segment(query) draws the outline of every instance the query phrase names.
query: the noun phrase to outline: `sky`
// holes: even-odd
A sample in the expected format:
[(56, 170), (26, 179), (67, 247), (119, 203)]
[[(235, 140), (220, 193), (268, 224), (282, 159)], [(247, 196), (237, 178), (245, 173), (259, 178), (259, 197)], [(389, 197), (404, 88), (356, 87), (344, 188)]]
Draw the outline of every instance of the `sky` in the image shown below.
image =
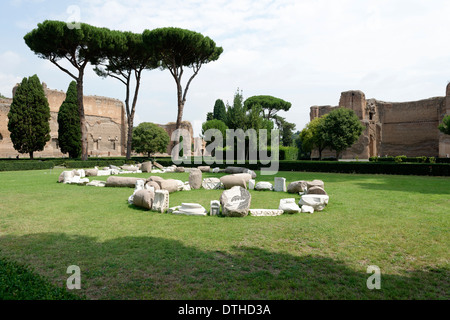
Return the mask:
[[(278, 114), (296, 125), (296, 130), (301, 130), (309, 121), (310, 107), (314, 105), (338, 105), (341, 91), (362, 90), (368, 98), (395, 102), (410, 101), (445, 95), (445, 88), (450, 79), (450, 43), (448, 34), (450, 29), (450, 1), (444, 0), (186, 0), (145, 1), (125, 0), (54, 1), (38, 0), (2, 0), (0, 6), (0, 93), (10, 98), (13, 86), (23, 78), (36, 74), (49, 88), (66, 91), (72, 79), (51, 63), (35, 55), (25, 44), (23, 36), (44, 20), (79, 21), (93, 25), (117, 30), (137, 32), (162, 27), (177, 27), (196, 31), (214, 40), (224, 51), (218, 60), (204, 65), (189, 87), (183, 118), (193, 124), (195, 137), (199, 135), (207, 112), (212, 112), (215, 101), (220, 99), (231, 104), (238, 87), (245, 99), (255, 95), (270, 95), (289, 101), (292, 105), (290, 110)], [(135, 124), (142, 122), (166, 123), (177, 120), (176, 84), (169, 71), (152, 70), (144, 73), (136, 109)], [(125, 89), (123, 84), (112, 78), (99, 78), (88, 65), (84, 81), (84, 95), (106, 96), (124, 101)], [(189, 70), (183, 76), (184, 84), (190, 75)]]

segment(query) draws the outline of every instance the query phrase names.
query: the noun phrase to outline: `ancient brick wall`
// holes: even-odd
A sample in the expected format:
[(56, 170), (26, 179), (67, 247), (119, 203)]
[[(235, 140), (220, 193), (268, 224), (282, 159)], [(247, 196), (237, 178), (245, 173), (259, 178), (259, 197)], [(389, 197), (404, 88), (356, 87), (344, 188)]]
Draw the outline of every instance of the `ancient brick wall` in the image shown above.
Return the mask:
[[(439, 133), (438, 126), (445, 115), (450, 113), (450, 86), (447, 86), (446, 97), (436, 97), (417, 101), (393, 103), (370, 99), (366, 100), (363, 91), (348, 91), (341, 94), (339, 106), (349, 108), (355, 111), (365, 128), (364, 132), (356, 143), (342, 154), (342, 159), (353, 159), (357, 157), (361, 159), (367, 159), (372, 156), (390, 156), (405, 155), (409, 157), (422, 156), (431, 156), (448, 157), (450, 153), (450, 136)], [(327, 106), (313, 106), (310, 110), (310, 120), (322, 116), (337, 107)], [(334, 152), (327, 150), (322, 153), (323, 157), (329, 157), (336, 156)], [(317, 157), (319, 152), (315, 151), (312, 157)]]
[[(121, 156), (125, 155), (126, 135), (126, 123), (124, 107), (123, 103), (119, 100), (105, 97), (91, 96), (84, 96), (84, 105), (88, 130), (88, 154), (91, 156)], [(58, 140), (58, 131), (57, 114), (61, 105), (65, 98), (65, 93), (61, 91), (49, 89), (43, 82), (44, 91), (48, 100), (51, 113), (50, 127), (51, 131), (51, 139), (46, 145), (43, 151), (34, 153), (34, 157), (59, 157), (64, 156), (59, 149)], [(2, 138), (0, 141), (0, 158), (13, 158), (20, 154), (14, 148), (10, 139), (10, 135), (7, 127), (8, 121), (7, 117), (12, 99), (0, 100), (0, 134)], [(25, 158), (29, 155), (21, 153), (19, 158)], [(16, 87), (12, 90), (14, 95)]]

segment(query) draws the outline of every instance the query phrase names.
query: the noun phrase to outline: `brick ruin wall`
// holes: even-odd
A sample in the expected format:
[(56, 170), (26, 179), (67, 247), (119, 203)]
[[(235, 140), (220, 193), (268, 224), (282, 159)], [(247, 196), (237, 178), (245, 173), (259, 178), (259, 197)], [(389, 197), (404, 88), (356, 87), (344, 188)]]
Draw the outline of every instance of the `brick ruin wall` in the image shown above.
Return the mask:
[[(354, 110), (364, 126), (365, 130), (357, 142), (342, 154), (342, 159), (367, 159), (372, 156), (390, 156), (405, 155), (409, 157), (423, 156), (450, 157), (450, 136), (442, 134), (437, 128), (446, 114), (450, 114), (450, 84), (448, 84), (445, 97), (437, 97), (416, 101), (395, 103), (381, 101), (374, 99), (366, 99), (364, 93), (360, 91), (349, 91), (341, 93), (339, 107), (345, 107)], [(338, 106), (313, 106), (310, 110), (310, 120), (328, 113)], [(326, 149), (322, 154), (323, 157), (334, 157), (336, 153)], [(312, 157), (318, 157), (318, 152), (314, 151)]]
[[(121, 156), (125, 155), (126, 133), (126, 118), (123, 103), (119, 100), (105, 97), (91, 96), (84, 96), (84, 105), (88, 130), (88, 156)], [(50, 118), (51, 139), (47, 143), (43, 151), (35, 152), (34, 156), (37, 158), (42, 157), (57, 157), (68, 156), (60, 151), (58, 143), (58, 128), (57, 117), (59, 109), (66, 96), (64, 92), (50, 89), (43, 83), (45, 93), (49, 103), (51, 119)], [(8, 113), (13, 99), (1, 99), (0, 104), (0, 158), (15, 158), (18, 154), (20, 158), (27, 158), (29, 154), (19, 154), (13, 147), (8, 129)], [(14, 95), (16, 87), (12, 90)]]
[[(84, 106), (86, 118), (88, 137), (88, 155), (93, 157), (118, 156), (126, 156), (126, 144), (127, 122), (124, 105), (120, 100), (105, 97), (93, 96), (84, 96)], [(49, 103), (51, 119), (50, 118), (51, 139), (47, 143), (43, 151), (33, 153), (35, 158), (58, 157), (69, 156), (60, 152), (58, 141), (58, 125), (57, 118), (59, 109), (66, 96), (65, 92), (50, 89), (43, 83), (44, 91)], [(28, 158), (29, 154), (19, 154), (13, 147), (10, 137), (10, 133), (8, 129), (8, 115), (12, 99), (0, 99), (0, 158), (15, 158), (18, 154), (20, 158)], [(176, 126), (176, 122), (170, 122), (163, 125), (157, 124), (166, 130), (170, 137)], [(193, 129), (190, 121), (182, 121), (182, 128), (188, 130), (191, 135), (193, 145), (194, 143)], [(171, 154), (171, 143), (167, 149), (167, 154)], [(205, 143), (202, 139), (202, 149), (205, 149)], [(201, 155), (202, 150), (199, 150), (196, 155)], [(17, 87), (17, 85), (13, 90), (13, 96)], [(192, 150), (195, 155), (194, 149)]]

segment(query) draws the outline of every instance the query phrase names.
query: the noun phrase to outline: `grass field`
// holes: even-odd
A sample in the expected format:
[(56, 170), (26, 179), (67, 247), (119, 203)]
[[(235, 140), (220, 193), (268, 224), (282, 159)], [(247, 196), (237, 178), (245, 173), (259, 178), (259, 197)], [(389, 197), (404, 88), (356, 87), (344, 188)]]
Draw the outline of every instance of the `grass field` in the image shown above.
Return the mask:
[[(449, 267), (450, 227), (450, 178), (429, 177), (288, 172), (279, 172), (276, 176), (285, 177), (288, 181), (322, 179), (330, 198), (329, 204), (324, 211), (311, 214), (284, 215), (277, 217), (255, 217), (235, 218), (180, 216), (146, 211), (128, 205), (127, 200), (133, 189), (88, 187), (58, 184), (57, 179), (62, 169), (36, 171), (0, 172), (0, 258), (27, 266), (54, 286), (64, 288), (69, 275), (66, 271), (69, 265), (78, 265), (81, 270), (81, 289), (70, 292), (91, 299), (378, 299), (450, 299)], [(219, 199), (221, 190), (194, 190), (170, 194), (170, 207), (186, 202), (197, 202), (209, 209), (210, 200)], [(252, 191), (252, 208), (278, 208), (279, 200), (293, 195), (276, 192)], [(369, 290), (366, 285), (369, 265), (377, 265), (381, 270), (381, 290)], [(160, 176), (188, 181), (188, 173), (167, 173)], [(258, 176), (257, 181), (273, 181), (273, 176)], [(129, 176), (149, 177), (149, 173)], [(203, 173), (203, 177), (220, 175)]]

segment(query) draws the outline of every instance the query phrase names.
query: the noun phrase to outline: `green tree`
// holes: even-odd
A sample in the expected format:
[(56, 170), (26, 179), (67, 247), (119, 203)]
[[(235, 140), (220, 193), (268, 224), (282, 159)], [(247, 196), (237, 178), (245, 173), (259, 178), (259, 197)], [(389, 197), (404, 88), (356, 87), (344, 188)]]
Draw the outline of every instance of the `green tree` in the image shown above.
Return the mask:
[(220, 131), (223, 137), (227, 136), (226, 135), (226, 131), (228, 128), (224, 122), (220, 120), (216, 119), (212, 119), (212, 120), (207, 121), (202, 124), (202, 134), (203, 136), (205, 132), (210, 129), (216, 129)]
[(223, 100), (219, 99), (218, 98), (215, 102), (214, 108), (213, 111), (213, 119), (216, 119), (226, 122), (226, 108), (224, 103)]
[[(210, 129), (214, 129), (219, 130), (222, 136), (221, 146), (224, 147), (226, 144), (226, 131), (228, 128), (224, 122), (220, 120), (216, 119), (212, 119), (207, 121), (202, 124), (202, 137), (204, 137), (206, 131)], [(210, 143), (216, 142), (215, 140)], [(215, 157), (215, 154), (211, 155)]]
[(441, 132), (445, 134), (450, 135), (450, 115), (448, 115), (444, 117), (442, 122), (438, 127)]
[(281, 135), (281, 141), (282, 145), (287, 147), (292, 146), (293, 146), (294, 142), (294, 132), (296, 125), (293, 123), (288, 122), (285, 118), (281, 117), (282, 116), (275, 115), (274, 117), (275, 123), (276, 123)]
[[(223, 51), (222, 47), (217, 47), (214, 41), (208, 37), (196, 32), (179, 28), (170, 27), (166, 28), (160, 28), (152, 30), (145, 30), (143, 33), (143, 40), (153, 52), (158, 52), (162, 67), (169, 70), (176, 83), (177, 89), (177, 99), (178, 107), (176, 125), (176, 129), (181, 128), (183, 112), (186, 101), (186, 96), (191, 82), (198, 73), (203, 65), (213, 61), (217, 60)], [(191, 68), (193, 72), (183, 88), (182, 79), (185, 67)]]
[(208, 112), (206, 117), (206, 121), (209, 121), (214, 119), (213, 113), (212, 112)]
[(304, 129), (300, 132), (297, 144), (300, 144), (303, 152), (312, 154), (311, 153), (313, 149), (317, 149), (319, 153), (319, 159), (322, 160), (322, 154), (323, 150), (327, 147), (327, 143), (325, 139), (325, 133), (323, 124), (325, 119), (328, 115), (324, 115), (324, 116), (316, 118), (309, 122)]
[(37, 75), (34, 75), (28, 78), (24, 77), (17, 90), (12, 102), (8, 116), (8, 128), (14, 148), (20, 153), (29, 153), (32, 160), (34, 151), (42, 151), (47, 143), (50, 139), (50, 124), (49, 126), (50, 112), (49, 105), (41, 83)]
[(242, 90), (237, 89), (234, 96), (232, 106), (227, 103), (226, 112), (226, 125), (231, 129), (241, 129), (245, 130), (246, 125), (244, 120), (246, 117), (246, 111), (243, 105), (243, 99)]
[(62, 153), (69, 153), (70, 158), (78, 158), (81, 154), (81, 135), (80, 124), (77, 101), (77, 85), (75, 81), (72, 81), (69, 85), (66, 95), (66, 97), (59, 110), (57, 119), (58, 123), (58, 139), (60, 148)]
[(246, 109), (250, 109), (258, 105), (262, 108), (263, 117), (269, 120), (274, 118), (275, 114), (281, 110), (288, 111), (291, 107), (291, 103), (286, 101), (282, 99), (267, 95), (260, 95), (258, 96), (253, 96), (245, 100), (244, 105)]
[(325, 142), (331, 149), (336, 151), (336, 158), (339, 159), (341, 152), (350, 147), (358, 140), (365, 128), (361, 123), (358, 117), (353, 110), (341, 107), (336, 109), (335, 109), (328, 113), (323, 122), (324, 138)]
[[(89, 62), (96, 65), (103, 56), (106, 48), (106, 44), (111, 43), (108, 38), (110, 34), (109, 30), (105, 28), (99, 28), (80, 22), (79, 27), (69, 28), (67, 22), (47, 20), (37, 25), (39, 26), (24, 36), (25, 42), (30, 49), (41, 58), (48, 60), (71, 77), (77, 82), (77, 103), (80, 120), (80, 124), (82, 147), (82, 160), (87, 160), (88, 156), (87, 129), (83, 101), (83, 82), (85, 69)], [(60, 62), (67, 62), (75, 69), (75, 73), (65, 68), (65, 64)]]
[[(126, 158), (131, 159), (131, 149), (135, 111), (139, 92), (142, 74), (143, 70), (151, 70), (159, 67), (159, 62), (156, 57), (156, 53), (142, 41), (142, 34), (137, 34), (130, 32), (110, 31), (110, 37), (108, 37), (110, 43), (104, 53), (104, 60), (100, 61), (94, 70), (99, 76), (104, 77), (108, 76), (118, 80), (125, 85), (125, 106), (127, 117), (128, 132), (127, 133), (127, 143)], [(131, 86), (132, 80), (134, 80), (134, 90)]]
[(149, 158), (152, 153), (161, 152), (161, 153), (166, 152), (170, 139), (166, 131), (162, 128), (155, 124), (147, 122), (143, 122), (133, 129), (132, 145), (132, 149), (137, 152), (147, 154)]

